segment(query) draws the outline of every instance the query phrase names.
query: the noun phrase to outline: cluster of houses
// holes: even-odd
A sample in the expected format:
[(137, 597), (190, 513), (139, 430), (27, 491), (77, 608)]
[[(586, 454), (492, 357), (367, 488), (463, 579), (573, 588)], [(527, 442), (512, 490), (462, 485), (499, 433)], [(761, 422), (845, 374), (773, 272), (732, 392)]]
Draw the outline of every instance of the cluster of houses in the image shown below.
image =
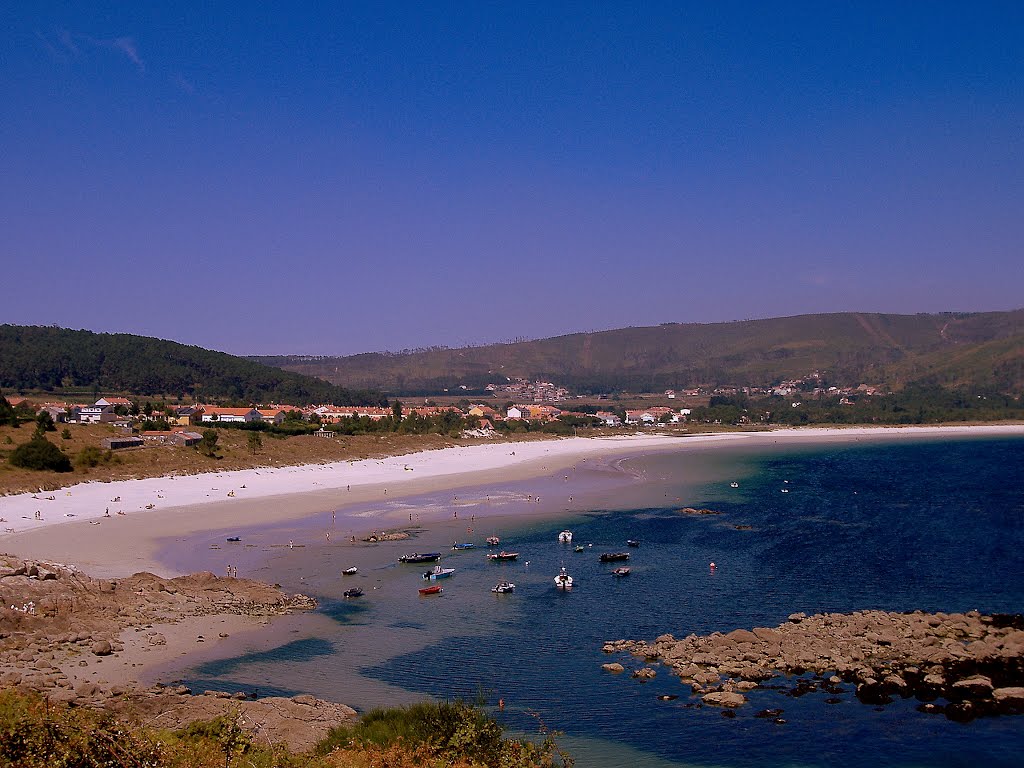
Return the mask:
[[(261, 407), (227, 407), (205, 404), (196, 404), (171, 407), (168, 411), (148, 417), (142, 414), (129, 415), (132, 410), (138, 410), (130, 399), (122, 397), (103, 397), (91, 405), (50, 402), (35, 406), (21, 397), (7, 398), (13, 406), (28, 406), (37, 413), (48, 412), (55, 423), (107, 424), (124, 429), (124, 435), (104, 439), (103, 447), (113, 449), (148, 445), (196, 445), (203, 437), (191, 428), (204, 425), (263, 422), (278, 425), (289, 417), (318, 422), (323, 426), (316, 434), (327, 437), (335, 436), (327, 427), (348, 418), (366, 418), (375, 421), (393, 417), (393, 408), (325, 405), (303, 407), (278, 404)], [(606, 426), (620, 426), (624, 423), (619, 415), (610, 411), (599, 411), (595, 414), (579, 413), (545, 404), (515, 404), (503, 412), (481, 402), (464, 410), (454, 406), (401, 407), (402, 419), (413, 416), (432, 417), (447, 413), (476, 417), (479, 421), (476, 434), (493, 432), (495, 423), (503, 421), (521, 421), (538, 424), (556, 421), (563, 416), (598, 419)], [(690, 410), (656, 407), (625, 411), (625, 425), (640, 425), (674, 423), (686, 420)], [(148, 418), (164, 418), (171, 425), (169, 430), (133, 432), (133, 427)]]
[(553, 383), (539, 380), (533, 381), (523, 378), (510, 378), (504, 383), (496, 383), (488, 384), (485, 389), (498, 397), (509, 398), (523, 402), (544, 403), (557, 402), (569, 398), (569, 391), (565, 388)]

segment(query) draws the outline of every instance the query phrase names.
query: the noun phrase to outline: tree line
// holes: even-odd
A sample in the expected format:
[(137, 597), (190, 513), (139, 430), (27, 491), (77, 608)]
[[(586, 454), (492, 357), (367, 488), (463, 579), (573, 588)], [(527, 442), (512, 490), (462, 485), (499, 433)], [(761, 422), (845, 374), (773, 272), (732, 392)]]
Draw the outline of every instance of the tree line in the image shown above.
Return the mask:
[(331, 402), (358, 405), (386, 405), (386, 398), (372, 390), (350, 390), (316, 378), (282, 370), (223, 353), (163, 340), (127, 334), (110, 334), (50, 327), (0, 325), (0, 387), (23, 392), (29, 391), (90, 393), (96, 396), (105, 392), (128, 392), (142, 396), (176, 396), (181, 400), (228, 401), (246, 403), (278, 401), (302, 405)]

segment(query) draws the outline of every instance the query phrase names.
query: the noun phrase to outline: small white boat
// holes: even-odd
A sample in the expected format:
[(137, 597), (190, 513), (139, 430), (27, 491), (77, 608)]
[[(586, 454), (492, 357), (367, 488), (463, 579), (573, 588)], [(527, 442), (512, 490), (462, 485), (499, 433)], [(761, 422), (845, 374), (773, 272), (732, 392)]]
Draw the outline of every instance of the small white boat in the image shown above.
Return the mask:
[(573, 578), (566, 572), (566, 568), (563, 566), (559, 574), (554, 578), (554, 582), (557, 588), (565, 590), (571, 589), (573, 585)]
[(358, 571), (357, 567), (353, 566), (345, 569), (342, 572), (343, 575), (355, 575)]
[(739, 486), (738, 482), (734, 481), (730, 483), (730, 487), (734, 488), (738, 488)]
[(500, 538), (494, 535), (487, 537), (486, 542), (488, 546), (497, 546), (500, 542)]
[(506, 581), (502, 581), (494, 586), (491, 591), (498, 594), (512, 593), (515, 589), (516, 584)]
[(558, 535), (558, 541), (561, 543), (571, 543), (573, 535), (571, 531), (567, 530), (562, 530)]
[(422, 577), (426, 580), (435, 580), (450, 577), (455, 572), (455, 568), (444, 568), (438, 565), (434, 567), (431, 571), (425, 572)]

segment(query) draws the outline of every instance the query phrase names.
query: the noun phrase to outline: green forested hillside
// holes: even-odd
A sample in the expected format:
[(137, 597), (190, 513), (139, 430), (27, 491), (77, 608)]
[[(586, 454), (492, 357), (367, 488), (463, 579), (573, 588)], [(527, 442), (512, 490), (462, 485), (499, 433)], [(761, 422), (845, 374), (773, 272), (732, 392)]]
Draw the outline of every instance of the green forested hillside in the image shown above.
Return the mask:
[(247, 403), (278, 401), (296, 405), (318, 402), (372, 404), (384, 402), (380, 393), (366, 390), (351, 391), (318, 379), (260, 364), (247, 359), (174, 342), (126, 334), (110, 334), (50, 327), (0, 325), (0, 387), (7, 390), (97, 393), (125, 392), (149, 396), (162, 395), (210, 401), (233, 401)]
[(625, 390), (646, 391), (720, 385), (765, 385), (821, 370), (831, 384), (852, 385), (867, 382), (901, 386), (914, 381), (963, 386), (987, 386), (1008, 390), (1024, 386), (1024, 309), (1010, 312), (920, 314), (912, 315), (840, 313), (709, 324), (674, 324), (571, 335), (542, 340), (459, 349), (434, 349), (402, 354), (373, 353), (344, 357), (290, 357), (256, 358), (263, 362), (354, 387), (374, 386), (398, 394), (428, 393), (463, 385), (477, 388), (506, 377), (547, 378), (582, 392)]

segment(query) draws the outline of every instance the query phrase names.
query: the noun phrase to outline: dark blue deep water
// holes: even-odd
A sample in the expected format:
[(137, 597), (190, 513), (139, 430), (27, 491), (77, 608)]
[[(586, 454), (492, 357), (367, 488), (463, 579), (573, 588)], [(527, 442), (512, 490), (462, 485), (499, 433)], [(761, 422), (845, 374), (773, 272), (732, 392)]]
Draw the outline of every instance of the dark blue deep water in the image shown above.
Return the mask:
[[(681, 682), (663, 670), (648, 684), (601, 672), (604, 640), (778, 625), (792, 612), (851, 611), (860, 609), (1024, 612), (1024, 439), (964, 439), (955, 441), (833, 446), (765, 453), (737, 451), (721, 458), (728, 479), (681, 490), (689, 459), (686, 454), (663, 454), (635, 460), (656, 499), (673, 499), (672, 505), (611, 512), (597, 509), (569, 521), (576, 543), (593, 544), (580, 554), (556, 543), (557, 524), (530, 526), (505, 540), (524, 555), (504, 573), (520, 585), (515, 595), (497, 598), (487, 591), (499, 567), (461, 554), (460, 572), (431, 610), (370, 608), (361, 621), (379, 623), (383, 631), (421, 631), (431, 635), (425, 646), (361, 668), (362, 675), (407, 691), (443, 698), (506, 700), (506, 711), (496, 714), (512, 730), (535, 731), (538, 719), (581, 747), (579, 766), (652, 765), (1018, 766), (1024, 764), (1024, 717), (990, 718), (962, 724), (916, 711), (913, 699), (875, 710), (845, 693), (839, 703), (826, 703), (826, 693), (791, 698), (782, 690), (753, 691), (750, 703), (729, 720), (718, 709), (697, 706)], [(623, 549), (627, 537), (642, 542), (631, 557), (632, 576), (615, 580), (597, 558), (598, 552)], [(550, 580), (563, 563), (579, 584), (569, 595), (557, 592)], [(321, 649), (310, 661), (324, 682), (320, 695), (330, 695), (331, 665)], [(717, 516), (684, 516), (677, 511), (681, 505), (718, 509)], [(785, 725), (753, 716), (763, 708), (783, 708)], [(336, 664), (345, 664), (343, 621), (339, 618)], [(233, 680), (245, 681), (245, 658), (230, 661)], [(212, 665), (202, 673), (214, 679), (229, 672)], [(674, 702), (656, 698), (665, 693), (680, 695)], [(614, 656), (630, 669), (636, 661)]]

